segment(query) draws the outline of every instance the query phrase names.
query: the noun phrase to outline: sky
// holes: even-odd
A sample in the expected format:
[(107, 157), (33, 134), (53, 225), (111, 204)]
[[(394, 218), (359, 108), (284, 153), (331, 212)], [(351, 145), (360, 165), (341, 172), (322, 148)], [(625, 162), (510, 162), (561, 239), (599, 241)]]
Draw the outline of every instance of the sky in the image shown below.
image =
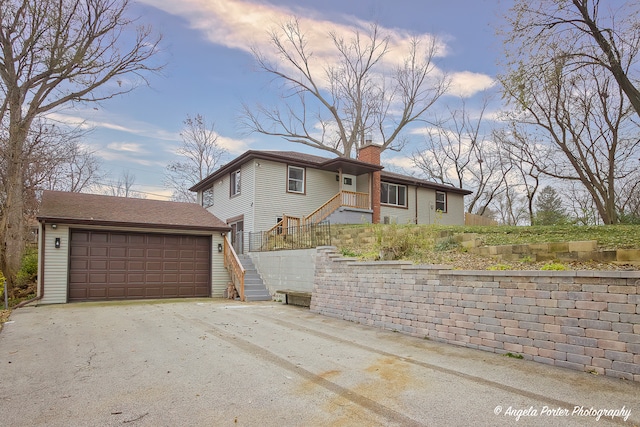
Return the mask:
[[(251, 51), (253, 45), (268, 53), (268, 30), (295, 16), (314, 44), (317, 57), (330, 61), (325, 36), (331, 31), (346, 35), (375, 21), (391, 38), (390, 60), (400, 54), (410, 36), (438, 37), (438, 52), (435, 62), (438, 72), (445, 72), (452, 77), (451, 91), (434, 106), (432, 114), (463, 97), (472, 105), (487, 93), (496, 92), (497, 63), (503, 49), (495, 33), (510, 0), (322, 0), (140, 0), (130, 8), (130, 15), (162, 34), (158, 59), (166, 64), (161, 73), (148, 76), (149, 85), (142, 86), (128, 94), (94, 105), (75, 106), (55, 113), (59, 120), (73, 123), (82, 122), (93, 129), (83, 141), (102, 161), (102, 170), (109, 174), (101, 182), (107, 184), (116, 181), (125, 173), (135, 176), (134, 190), (148, 198), (168, 199), (172, 191), (162, 185), (166, 164), (177, 159), (176, 151), (181, 144), (180, 132), (186, 115), (200, 114), (214, 124), (219, 143), (229, 151), (226, 162), (248, 150), (277, 150), (298, 151), (329, 157), (331, 153), (272, 137), (248, 133), (240, 125), (239, 117), (242, 104), (254, 105), (259, 102), (278, 106), (280, 92), (270, 76), (257, 70)], [(383, 163), (388, 169), (412, 173), (409, 157), (423, 140), (420, 130), (414, 127), (406, 132), (410, 143), (403, 152), (384, 152)]]

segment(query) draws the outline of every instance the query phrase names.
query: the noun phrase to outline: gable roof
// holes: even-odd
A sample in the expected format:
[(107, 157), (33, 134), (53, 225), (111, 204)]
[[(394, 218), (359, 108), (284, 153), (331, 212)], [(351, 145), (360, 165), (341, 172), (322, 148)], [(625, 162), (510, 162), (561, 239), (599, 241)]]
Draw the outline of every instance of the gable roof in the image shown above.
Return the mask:
[(381, 179), (387, 182), (417, 186), (467, 195), (472, 193), (472, 191), (452, 186), (429, 181), (410, 176), (384, 171), (383, 166), (343, 157), (330, 158), (292, 151), (271, 151), (249, 150), (222, 167), (189, 189), (191, 191), (198, 191), (205, 190), (217, 180), (234, 170), (238, 169), (241, 165), (251, 160), (260, 159), (282, 162), (295, 166), (307, 167), (336, 172), (341, 168), (343, 173), (354, 175), (377, 171), (381, 171)]
[(146, 228), (165, 228), (187, 230), (227, 231), (231, 230), (226, 224), (198, 204), (110, 196), (56, 191), (43, 191), (41, 206), (37, 218), (41, 222), (51, 222), (86, 225), (124, 226)]
[(207, 188), (221, 177), (237, 169), (243, 164), (249, 161), (259, 159), (269, 160), (288, 164), (293, 166), (310, 167), (322, 170), (337, 172), (340, 168), (345, 174), (358, 175), (383, 169), (382, 166), (364, 162), (354, 159), (337, 157), (335, 158), (328, 158), (309, 154), (290, 151), (269, 151), (249, 150), (222, 167), (189, 189), (191, 191), (200, 191)]

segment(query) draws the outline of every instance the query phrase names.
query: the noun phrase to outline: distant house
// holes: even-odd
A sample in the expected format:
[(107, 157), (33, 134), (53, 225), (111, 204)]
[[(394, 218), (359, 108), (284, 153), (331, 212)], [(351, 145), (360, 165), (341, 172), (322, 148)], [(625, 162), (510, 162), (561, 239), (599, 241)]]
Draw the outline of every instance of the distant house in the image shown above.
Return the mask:
[(333, 223), (357, 223), (440, 224), (451, 225), (464, 224), (464, 198), (470, 191), (385, 171), (380, 164), (381, 146), (370, 144), (359, 150), (359, 159), (329, 158), (289, 151), (248, 151), (222, 167), (189, 189), (196, 192), (200, 204), (232, 228), (231, 240), (238, 253), (246, 251), (247, 235), (293, 224), (309, 224), (327, 220)]
[(222, 297), (230, 278), (223, 261), (224, 236), (231, 230), (228, 226), (198, 204), (173, 202), (54, 191), (44, 191), (38, 218), (39, 223), (38, 296), (43, 304), (96, 300), (201, 297)]

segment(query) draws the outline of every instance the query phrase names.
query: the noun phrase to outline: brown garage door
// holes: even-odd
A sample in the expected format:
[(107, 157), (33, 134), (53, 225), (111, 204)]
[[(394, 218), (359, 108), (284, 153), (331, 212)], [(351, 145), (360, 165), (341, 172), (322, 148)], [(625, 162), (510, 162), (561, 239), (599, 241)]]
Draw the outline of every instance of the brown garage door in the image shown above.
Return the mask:
[(163, 234), (85, 230), (72, 230), (70, 246), (69, 301), (191, 297), (206, 297), (210, 295), (210, 236), (171, 235)]

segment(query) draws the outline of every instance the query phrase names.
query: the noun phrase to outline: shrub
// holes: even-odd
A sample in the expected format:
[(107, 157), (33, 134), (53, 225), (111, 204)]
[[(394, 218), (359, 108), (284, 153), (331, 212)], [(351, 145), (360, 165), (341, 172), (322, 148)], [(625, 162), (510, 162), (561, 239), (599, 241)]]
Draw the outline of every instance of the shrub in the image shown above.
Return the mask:
[(456, 249), (460, 247), (460, 245), (455, 239), (453, 236), (449, 236), (439, 240), (434, 246), (434, 250), (440, 252), (448, 251), (451, 250)]
[(341, 248), (340, 251), (343, 256), (348, 257), (354, 257), (352, 258), (358, 257), (358, 254), (353, 250), (349, 248)]
[(36, 249), (28, 249), (23, 257), (21, 267), (17, 274), (16, 278), (18, 287), (26, 285), (35, 281), (37, 277), (38, 263), (38, 255)]
[(497, 264), (487, 268), (487, 270), (509, 270), (513, 268), (510, 265), (506, 264)]
[(561, 271), (567, 270), (568, 268), (563, 264), (553, 262), (555, 263), (550, 263), (545, 265), (540, 269), (542, 270)]

